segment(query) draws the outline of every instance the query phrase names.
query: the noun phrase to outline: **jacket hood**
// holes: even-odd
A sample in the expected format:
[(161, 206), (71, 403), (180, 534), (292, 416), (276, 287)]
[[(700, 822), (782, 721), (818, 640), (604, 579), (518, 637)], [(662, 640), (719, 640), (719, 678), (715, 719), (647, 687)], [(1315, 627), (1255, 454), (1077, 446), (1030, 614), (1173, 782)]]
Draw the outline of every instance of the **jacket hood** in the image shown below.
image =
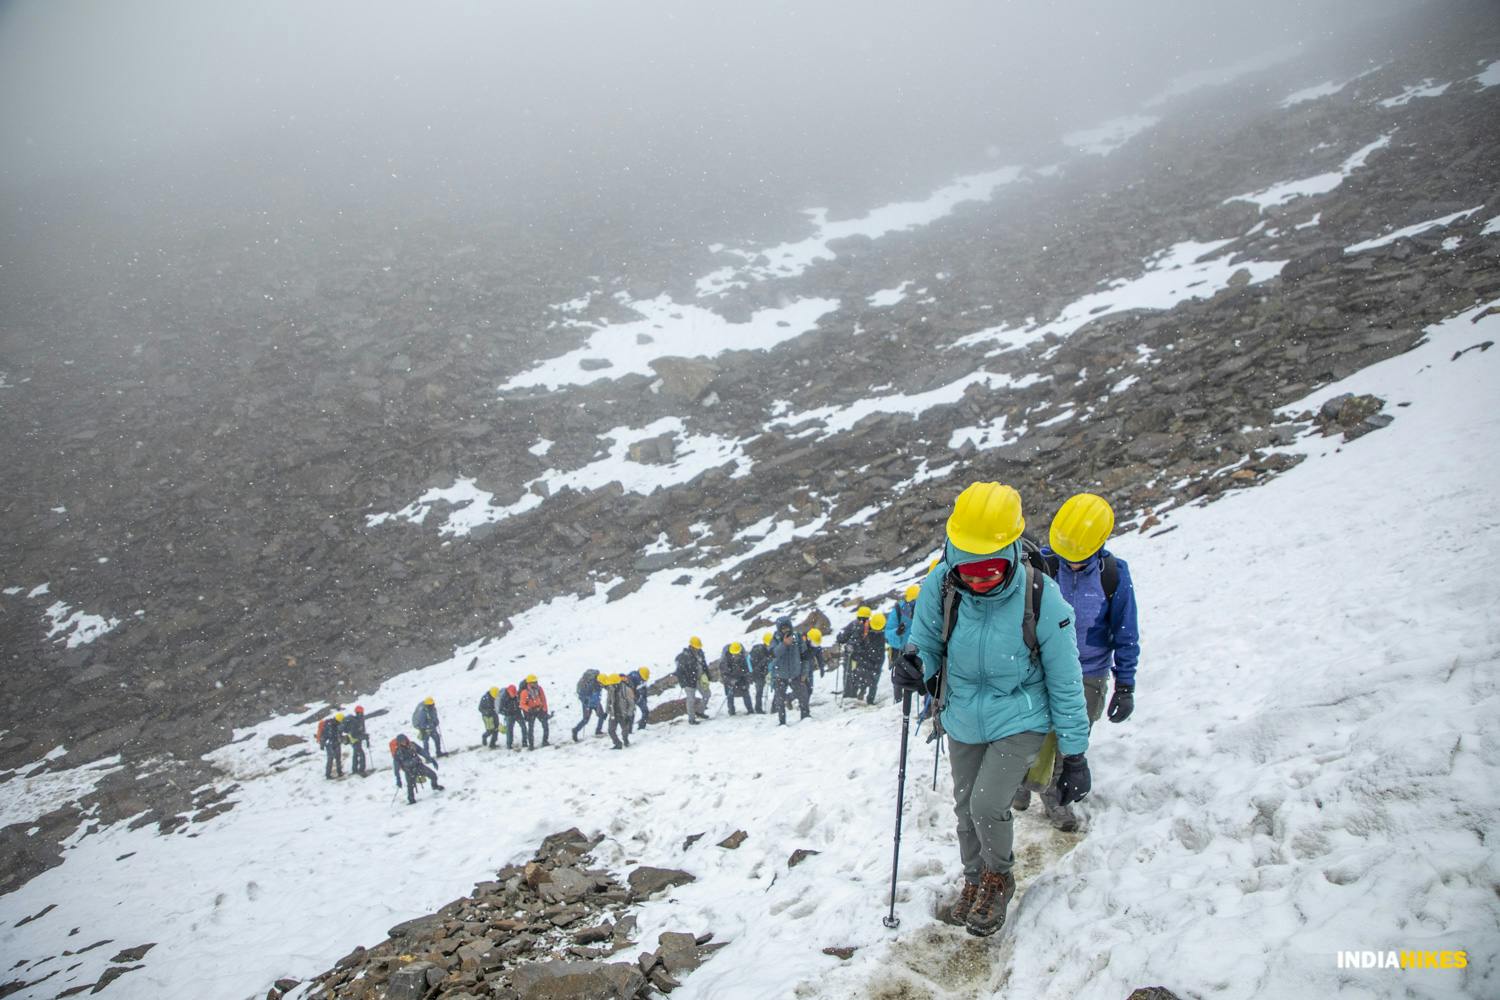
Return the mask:
[(962, 563), (975, 562), (988, 559), (1003, 558), (1009, 560), (1010, 568), (1005, 581), (993, 590), (985, 594), (969, 594), (973, 597), (982, 600), (1004, 599), (1017, 589), (1022, 575), (1018, 570), (1024, 555), (1021, 540), (1019, 537), (1009, 545), (992, 553), (986, 554), (969, 553), (957, 548), (951, 541), (945, 542), (943, 569), (945, 573), (954, 569)]

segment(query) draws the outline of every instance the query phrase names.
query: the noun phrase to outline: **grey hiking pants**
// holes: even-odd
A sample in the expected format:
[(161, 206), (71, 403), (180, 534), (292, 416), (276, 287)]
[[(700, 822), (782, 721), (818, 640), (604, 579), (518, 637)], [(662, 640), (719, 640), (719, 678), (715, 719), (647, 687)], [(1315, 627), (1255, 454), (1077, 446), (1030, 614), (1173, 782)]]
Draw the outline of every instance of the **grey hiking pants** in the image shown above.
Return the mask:
[(1013, 864), (1013, 830), (1011, 804), (1026, 772), (1036, 758), (1045, 738), (1041, 732), (1023, 732), (986, 744), (966, 744), (949, 737), (949, 749), (954, 787), (955, 810), (960, 851), (966, 880), (977, 884), (983, 871), (1008, 872)]

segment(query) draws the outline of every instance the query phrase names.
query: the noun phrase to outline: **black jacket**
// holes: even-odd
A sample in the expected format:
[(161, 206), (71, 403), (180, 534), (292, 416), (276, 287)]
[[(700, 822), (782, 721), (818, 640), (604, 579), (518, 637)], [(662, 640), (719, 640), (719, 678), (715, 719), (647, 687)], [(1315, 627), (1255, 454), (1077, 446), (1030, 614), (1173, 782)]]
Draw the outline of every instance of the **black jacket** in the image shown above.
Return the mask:
[(497, 715), (497, 711), (494, 697), (487, 690), (482, 696), (478, 704), (478, 710), (484, 716), (488, 717)]
[(510, 694), (508, 690), (502, 692), (499, 704), (499, 713), (504, 717), (512, 720), (521, 718), (521, 712), (518, 697)]
[(761, 642), (751, 647), (749, 654), (752, 678), (758, 683), (766, 680), (773, 655), (770, 647)]
[(420, 745), (414, 741), (408, 741), (405, 745), (398, 744), (396, 750), (393, 755), (395, 766), (404, 771), (408, 771), (418, 765), (424, 760), (435, 768), (437, 764), (433, 757), (422, 749)]
[(331, 745), (336, 745), (340, 742), (342, 729), (341, 724), (332, 715), (322, 721), (321, 728), (320, 746), (325, 748)]
[(349, 743), (358, 743), (362, 742), (368, 745), (370, 741), (366, 727), (365, 719), (363, 715), (356, 714), (348, 717), (340, 724), (341, 731), (348, 739)]
[(676, 656), (676, 676), (680, 685), (685, 689), (697, 689), (700, 676), (707, 672), (708, 667), (705, 655), (701, 650), (688, 645)]
[(750, 678), (750, 666), (744, 653), (735, 654), (726, 650), (722, 657), (720, 666), (722, 680), (729, 688), (737, 690), (741, 689), (748, 685)]
[(840, 633), (840, 641), (846, 643), (850, 649), (854, 663), (866, 669), (881, 667), (885, 659), (887, 645), (883, 632), (870, 628), (863, 622), (859, 622)]

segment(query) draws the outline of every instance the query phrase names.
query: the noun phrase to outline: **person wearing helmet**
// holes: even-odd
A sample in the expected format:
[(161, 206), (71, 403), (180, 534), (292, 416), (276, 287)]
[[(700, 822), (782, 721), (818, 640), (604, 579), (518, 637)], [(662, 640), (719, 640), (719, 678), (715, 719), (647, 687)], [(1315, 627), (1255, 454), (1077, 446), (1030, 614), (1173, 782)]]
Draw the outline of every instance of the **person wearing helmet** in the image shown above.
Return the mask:
[[(1108, 502), (1095, 494), (1079, 493), (1066, 501), (1053, 519), (1043, 557), (1073, 613), (1089, 727), (1106, 714), (1105, 700), (1113, 674), (1113, 694), (1108, 699), (1107, 716), (1112, 723), (1122, 723), (1133, 713), (1133, 697), (1139, 649), (1136, 600), (1128, 564), (1103, 548), (1114, 528), (1114, 514)], [(1062, 804), (1056, 784), (1061, 766), (1055, 764), (1041, 795), (1048, 819), (1060, 830), (1074, 832), (1080, 823), (1069, 804)], [(1014, 806), (1024, 809), (1029, 805), (1031, 789), (1024, 787), (1016, 795)], [(1044, 747), (1042, 764), (1048, 755)]]
[(906, 646), (916, 598), (920, 591), (920, 585), (912, 584), (905, 589), (901, 600), (896, 602), (890, 614), (886, 616), (885, 636), (889, 652), (889, 658), (892, 666), (900, 652)]
[(749, 690), (750, 686), (750, 664), (742, 644), (737, 641), (725, 646), (721, 654), (720, 671), (730, 715), (736, 715), (736, 698), (743, 698), (746, 714), (754, 714)]
[(509, 685), (500, 696), (498, 702), (499, 714), (504, 721), (507, 749), (513, 751), (517, 749), (514, 744), (514, 736), (517, 725), (522, 719), (518, 688), (514, 685)]
[(844, 697), (874, 704), (876, 686), (886, 658), (884, 633), (885, 615), (873, 615), (868, 607), (860, 607), (854, 619), (839, 632), (838, 641), (845, 650), (845, 670)]
[(783, 616), (777, 620), (772, 644), (771, 679), (773, 686), (773, 710), (778, 714), (778, 725), (786, 725), (786, 712), (788, 700), (798, 699), (802, 719), (810, 715), (807, 690), (803, 683), (804, 674), (810, 672), (810, 657), (807, 639), (797, 634), (789, 617)]
[(822, 630), (817, 627), (810, 627), (802, 636), (805, 665), (803, 680), (806, 690), (806, 696), (809, 702), (812, 694), (813, 668), (816, 664), (819, 677), (823, 675), (827, 668), (827, 662), (821, 646), (823, 638)]
[(341, 731), (344, 718), (343, 713), (336, 713), (318, 722), (317, 737), (320, 747), (325, 749), (325, 779), (332, 780), (336, 776), (343, 778), (342, 755), (342, 738)]
[(439, 722), (434, 697), (428, 696), (417, 706), (413, 713), (412, 722), (422, 742), (424, 752), (432, 753), (429, 743), (436, 746), (436, 757), (445, 756), (442, 746)]
[(341, 724), (341, 731), (346, 741), (351, 744), (351, 773), (364, 777), (368, 775), (368, 766), (365, 749), (370, 743), (365, 721), (363, 705), (356, 705), (353, 715), (345, 717)]
[(691, 725), (696, 725), (699, 718), (707, 719), (707, 715), (704, 709), (704, 701), (700, 688), (700, 679), (707, 675), (708, 667), (701, 638), (692, 636), (687, 646), (676, 656), (676, 678), (684, 692), (685, 712)]
[(599, 671), (591, 668), (583, 672), (576, 686), (576, 690), (582, 711), (582, 718), (572, 731), (573, 742), (579, 742), (579, 734), (587, 725), (591, 717), (597, 712), (596, 736), (602, 735), (606, 716), (602, 698), (601, 675)]
[(773, 637), (769, 631), (762, 635), (760, 642), (752, 645), (749, 655), (751, 678), (755, 687), (754, 712), (758, 714), (765, 714), (763, 697), (772, 656), (771, 646)]
[(599, 677), (608, 711), (609, 723), (608, 730), (614, 749), (622, 749), (630, 745), (630, 737), (634, 723), (636, 707), (635, 691), (621, 674), (606, 674)]
[(481, 715), (484, 731), (482, 738), (482, 746), (493, 749), (498, 747), (499, 729), (499, 716), (497, 700), (500, 694), (499, 687), (491, 687), (480, 698), (478, 704), (478, 710)]
[(864, 630), (857, 633), (851, 638), (852, 661), (851, 675), (857, 678), (855, 691), (852, 696), (857, 700), (862, 696), (869, 705), (875, 705), (880, 676), (886, 663), (886, 646), (884, 632), (886, 625), (885, 615), (876, 613), (864, 623)]
[[(416, 802), (416, 787), (419, 781), (430, 780), (434, 791), (442, 791), (443, 787), (438, 780), (436, 771), (437, 761), (426, 751), (402, 733), (391, 742), (391, 751), (397, 787), (401, 788), (404, 775), (408, 805)], [(424, 765), (423, 760), (431, 767)]]
[(993, 482), (972, 484), (958, 496), (947, 524), (943, 565), (925, 580), (917, 597), (908, 646), (893, 672), (893, 684), (903, 692), (931, 691), (934, 696), (934, 725), (948, 736), (963, 881), (951, 908), (951, 921), (965, 924), (972, 935), (985, 936), (1000, 930), (1015, 889), (1011, 804), (1026, 772), (1035, 760), (1049, 731), (1055, 731), (1064, 762), (1058, 788), (1063, 804), (1083, 799), (1091, 786), (1086, 756), (1089, 730), (1071, 608), (1054, 582), (1028, 560), (1021, 540), (1025, 524), (1019, 495), (1013, 488)]
[(641, 715), (638, 728), (643, 729), (647, 726), (649, 715), (649, 708), (648, 704), (650, 671), (648, 667), (644, 666), (625, 675), (625, 682), (630, 686)]
[(551, 715), (549, 711), (545, 692), (539, 683), (537, 676), (533, 674), (527, 676), (519, 688), (519, 703), (523, 724), (523, 743), (528, 750), (536, 750), (535, 733), (535, 725), (540, 722), (542, 729), (542, 747), (549, 746), (549, 722)]

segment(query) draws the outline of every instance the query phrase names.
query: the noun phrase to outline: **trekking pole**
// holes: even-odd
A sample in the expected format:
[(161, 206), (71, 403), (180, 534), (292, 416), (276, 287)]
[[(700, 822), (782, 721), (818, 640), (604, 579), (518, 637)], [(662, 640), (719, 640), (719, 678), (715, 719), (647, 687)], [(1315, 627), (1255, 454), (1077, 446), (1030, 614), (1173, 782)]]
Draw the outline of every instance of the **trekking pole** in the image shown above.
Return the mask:
[(934, 740), (935, 746), (934, 765), (932, 789), (936, 792), (938, 779), (941, 744), (941, 739)]
[(902, 705), (903, 709), (902, 728), (898, 774), (898, 794), (897, 798), (889, 912), (883, 919), (884, 926), (890, 929), (899, 927), (900, 921), (895, 914), (895, 908), (903, 807), (904, 801), (904, 782), (906, 770), (912, 690), (908, 689), (903, 691)]

